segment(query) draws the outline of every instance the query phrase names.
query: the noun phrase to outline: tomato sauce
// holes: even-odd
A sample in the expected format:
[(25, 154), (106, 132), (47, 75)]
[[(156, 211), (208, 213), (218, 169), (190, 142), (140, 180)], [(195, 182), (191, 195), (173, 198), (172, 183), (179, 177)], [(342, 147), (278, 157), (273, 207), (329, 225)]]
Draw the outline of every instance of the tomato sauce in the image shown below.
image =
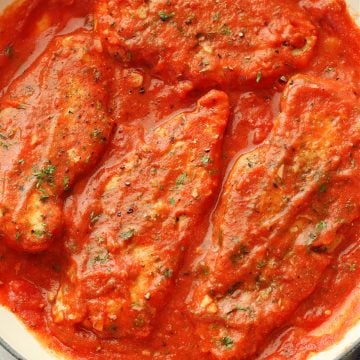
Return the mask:
[[(257, 1), (233, 2), (203, 1), (119, 1), (87, 0), (23, 1), (7, 9), (0, 20), (0, 188), (0, 303), (16, 314), (48, 347), (75, 359), (304, 359), (336, 343), (360, 318), (360, 230), (357, 168), (359, 135), (360, 31), (350, 17), (342, 0)], [(278, 199), (300, 197), (300, 207), (295, 210)], [(264, 224), (279, 214), (276, 237)], [(300, 229), (311, 234), (305, 246), (295, 234)], [(260, 204), (252, 214), (247, 207), (254, 193)]]

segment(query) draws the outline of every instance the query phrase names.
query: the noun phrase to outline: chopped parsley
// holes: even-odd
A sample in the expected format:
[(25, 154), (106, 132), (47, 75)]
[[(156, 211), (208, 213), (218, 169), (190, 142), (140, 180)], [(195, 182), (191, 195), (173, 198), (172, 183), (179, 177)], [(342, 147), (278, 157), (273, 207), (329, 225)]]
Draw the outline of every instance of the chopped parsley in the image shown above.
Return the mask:
[(100, 236), (98, 236), (97, 239), (96, 239), (99, 244), (101, 244), (105, 242), (105, 241), (104, 237)]
[(232, 30), (230, 29), (228, 25), (224, 25), (220, 30), (220, 34), (223, 35), (230, 36), (232, 34)]
[(183, 172), (185, 173), (183, 173), (177, 177), (176, 182), (176, 184), (177, 186), (184, 185), (185, 181), (187, 177), (187, 173)]
[(95, 138), (101, 136), (101, 131), (97, 129), (96, 129), (91, 133), (91, 137)]
[(54, 180), (54, 174), (56, 170), (56, 167), (49, 162), (40, 170), (34, 169), (33, 174), (33, 176), (37, 179), (36, 188), (40, 188), (43, 183), (45, 183), (52, 184)]
[(244, 311), (242, 312), (252, 313), (254, 310), (250, 307), (249, 306), (245, 307), (238, 306), (236, 309), (238, 311)]
[(89, 216), (91, 225), (92, 224), (93, 225), (98, 221), (101, 216), (101, 214), (97, 214), (93, 211), (92, 210)]
[(256, 83), (260, 83), (260, 82), (262, 78), (262, 72), (260, 71), (258, 71), (256, 77)]
[(208, 66), (210, 63), (211, 62), (207, 59), (203, 59), (201, 63), (202, 66)]
[(227, 315), (238, 311), (239, 312), (243, 312), (251, 316), (254, 314), (254, 310), (253, 308), (249, 306), (245, 307), (240, 306), (236, 306), (236, 307), (227, 312)]
[(176, 13), (172, 12), (168, 13), (162, 10), (158, 12), (159, 17), (161, 20), (161, 21), (165, 22), (169, 20), (176, 15), (174, 14)]
[(49, 198), (50, 195), (49, 194), (43, 187), (39, 187), (38, 189), (40, 193), (40, 200), (43, 201)]
[(210, 270), (208, 266), (202, 265), (201, 264), (198, 268), (198, 272), (202, 275), (207, 276), (210, 274)]
[(12, 44), (8, 44), (5, 48), (3, 52), (3, 53), (6, 57), (10, 57), (9, 58), (13, 56), (14, 52), (13, 46)]
[(225, 336), (220, 339), (220, 341), (221, 345), (225, 347), (226, 349), (230, 349), (234, 346), (234, 342), (233, 339), (227, 336)]
[(101, 78), (101, 74), (102, 75), (100, 71), (99, 70), (95, 68), (94, 71), (94, 78), (97, 83)]
[(218, 21), (219, 20), (221, 15), (220, 12), (215, 12), (212, 16), (212, 20), (214, 21)]
[(36, 229), (38, 230), (31, 230), (31, 233), (35, 235), (36, 237), (41, 238), (47, 235), (47, 236), (51, 236), (50, 235), (46, 230), (46, 224), (41, 224), (43, 225), (43, 229), (42, 230)]
[(96, 129), (93, 132), (92, 130), (91, 137), (95, 139), (99, 139), (101, 143), (105, 142), (106, 138), (105, 138), (100, 130)]
[(167, 278), (171, 278), (173, 274), (173, 270), (169, 268), (166, 268), (163, 273), (164, 277)]
[(250, 253), (250, 252), (249, 248), (245, 245), (241, 244), (239, 249), (235, 252), (230, 255), (230, 259), (233, 265), (237, 265), (244, 257)]
[(327, 191), (327, 187), (326, 184), (322, 184), (321, 186), (320, 184), (319, 191), (321, 193), (325, 193)]
[(9, 148), (9, 145), (6, 143), (0, 140), (0, 147), (4, 147), (2, 148), (7, 149)]
[(320, 232), (326, 229), (327, 227), (327, 223), (324, 221), (320, 221), (320, 222), (316, 224), (315, 228), (317, 232)]
[(357, 268), (357, 265), (354, 263), (353, 263), (349, 265), (349, 271), (351, 272), (355, 272)]
[(100, 252), (93, 258), (92, 263), (93, 264), (100, 263), (98, 264), (103, 264), (107, 263), (110, 258), (110, 255), (108, 251), (107, 250), (103, 250), (105, 251)]
[(257, 268), (260, 269), (261, 269), (266, 266), (266, 261), (262, 260), (257, 263)]
[(325, 72), (330, 73), (330, 72), (334, 72), (335, 70), (335, 68), (333, 67), (327, 67), (326, 69), (325, 67)]
[(201, 159), (202, 164), (207, 165), (211, 162), (211, 159), (209, 155), (204, 155)]
[[(311, 245), (318, 237), (321, 232), (327, 228), (327, 224), (326, 221), (319, 221), (315, 226), (315, 231), (309, 233), (309, 238), (308, 245)], [(320, 248), (316, 248), (317, 250), (315, 251), (319, 252), (325, 250), (321, 247)], [(313, 249), (314, 251), (316, 250), (314, 249)]]
[(124, 241), (129, 240), (133, 238), (135, 234), (135, 230), (133, 229), (131, 229), (127, 231), (120, 234), (120, 236)]
[(33, 232), (35, 235), (36, 236), (39, 238), (40, 238), (46, 233), (42, 230), (34, 230)]
[(69, 178), (68, 176), (64, 176), (63, 183), (63, 187), (65, 191), (68, 191), (69, 189)]

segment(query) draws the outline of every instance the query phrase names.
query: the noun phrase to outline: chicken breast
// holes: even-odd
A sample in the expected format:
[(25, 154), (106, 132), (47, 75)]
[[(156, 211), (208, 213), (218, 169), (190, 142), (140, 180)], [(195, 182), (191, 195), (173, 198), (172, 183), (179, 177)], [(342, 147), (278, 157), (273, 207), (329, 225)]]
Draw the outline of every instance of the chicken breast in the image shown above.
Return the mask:
[(187, 246), (196, 233), (196, 227), (203, 219), (217, 190), (219, 179), (219, 166), (223, 134), (229, 113), (229, 103), (225, 93), (213, 90), (199, 100), (196, 109), (191, 112), (183, 112), (171, 118), (145, 136), (134, 128), (119, 128), (116, 136), (99, 168), (86, 184), (80, 184), (67, 204), (68, 218), (73, 220), (67, 243), (69, 251), (69, 267), (56, 297), (52, 312), (55, 323), (79, 323), (105, 337), (143, 337), (150, 334), (155, 316), (167, 302), (167, 294)]
[(197, 275), (187, 299), (188, 308), (201, 339), (203, 350), (212, 352), (217, 359), (228, 359), (237, 354), (236, 359), (245, 359), (254, 354), (272, 330), (280, 326), (304, 299), (311, 294), (332, 257), (332, 253), (342, 240), (340, 229), (351, 224), (359, 216), (360, 194), (350, 190), (360, 188), (359, 164), (360, 156), (360, 101), (351, 88), (336, 81), (324, 80), (303, 76), (296, 76), (289, 83), (282, 98), (282, 112), (276, 120), (269, 141), (261, 147), (240, 157), (235, 164), (226, 181), (222, 195), (214, 216), (212, 236), (205, 241), (202, 247), (203, 252), (195, 264)]
[(10, 247), (28, 252), (37, 252), (48, 248), (52, 240), (60, 234), (62, 226), (62, 204), (65, 193), (70, 190), (75, 180), (93, 167), (103, 150), (112, 128), (112, 121), (107, 115), (107, 97), (106, 82), (108, 70), (103, 56), (95, 50), (94, 42), (89, 34), (78, 34), (57, 37), (50, 46), (28, 70), (11, 84), (6, 93), (0, 100), (0, 235)]
[(235, 86), (249, 81), (255, 83), (267, 78), (285, 74), (306, 65), (311, 58), (317, 38), (315, 28), (308, 19), (306, 12), (298, 6), (297, 2), (285, 0), (280, 1), (266, 0), (225, 1), (205, 0), (188, 1), (184, 0), (171, 2), (163, 0), (115, 0), (111, 1), (97, 0), (95, 14), (97, 32), (102, 38), (105, 46), (115, 58), (124, 63), (148, 65), (153, 73), (174, 81), (181, 79), (191, 80), (198, 85), (205, 86), (216, 84), (230, 84)]

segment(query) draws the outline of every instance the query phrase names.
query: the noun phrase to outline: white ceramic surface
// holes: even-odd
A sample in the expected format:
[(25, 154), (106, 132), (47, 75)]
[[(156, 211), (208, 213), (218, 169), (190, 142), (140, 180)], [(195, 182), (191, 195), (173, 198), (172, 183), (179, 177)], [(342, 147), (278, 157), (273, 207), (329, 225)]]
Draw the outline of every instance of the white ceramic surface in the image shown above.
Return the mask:
[[(11, 313), (6, 309), (0, 306), (0, 336), (8, 345), (13, 350), (24, 359), (29, 360), (58, 360), (63, 359), (63, 357), (46, 350), (36, 339), (33, 335), (29, 333), (22, 323)], [(360, 340), (360, 323), (359, 325), (351, 329), (340, 342), (323, 352), (312, 357), (311, 360), (333, 360), (337, 359), (357, 344)], [(351, 11), (360, 26), (360, 0), (347, 0)], [(0, 11), (7, 7), (6, 6), (15, 0), (0, 0)], [(16, 0), (20, 2), (23, 0)]]

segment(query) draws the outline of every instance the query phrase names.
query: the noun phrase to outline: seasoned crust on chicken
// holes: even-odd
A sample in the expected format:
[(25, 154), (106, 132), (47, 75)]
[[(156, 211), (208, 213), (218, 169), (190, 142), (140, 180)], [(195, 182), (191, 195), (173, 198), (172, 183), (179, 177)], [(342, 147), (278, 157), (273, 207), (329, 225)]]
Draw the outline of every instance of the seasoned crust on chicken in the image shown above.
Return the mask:
[[(360, 101), (351, 88), (338, 82), (303, 76), (297, 76), (290, 81), (283, 95), (281, 113), (275, 122), (269, 142), (255, 150), (239, 157), (227, 179), (221, 198), (213, 219), (213, 234), (204, 245), (204, 252), (197, 261), (198, 276), (188, 297), (188, 306), (202, 341), (204, 351), (210, 351), (219, 358), (231, 358), (236, 354), (243, 354), (236, 359), (245, 359), (255, 353), (268, 334), (282, 323), (315, 288), (335, 249), (342, 240), (340, 231), (343, 226), (350, 225), (359, 215), (360, 194), (350, 190), (360, 187), (359, 163), (360, 159)], [(231, 338), (231, 346), (226, 346), (227, 340)]]
[(112, 121), (107, 115), (107, 97), (106, 82), (108, 70), (103, 56), (94, 49), (94, 41), (90, 34), (80, 33), (69, 36), (59, 36), (29, 69), (11, 84), (6, 93), (0, 100), (0, 235), (11, 247), (28, 252), (36, 252), (46, 249), (54, 238), (60, 234), (62, 225), (62, 206), (64, 193), (70, 190), (76, 179), (92, 168), (103, 150), (112, 128)]
[(55, 322), (79, 323), (105, 337), (143, 337), (150, 334), (157, 311), (166, 304), (168, 291), (186, 247), (196, 232), (196, 227), (202, 220), (215, 195), (219, 180), (219, 171), (222, 139), (229, 112), (228, 98), (225, 93), (213, 90), (199, 100), (196, 109), (191, 112), (183, 112), (173, 117), (144, 137), (133, 127), (119, 128), (113, 142), (98, 169), (86, 184), (80, 184), (82, 191), (69, 199), (67, 217), (73, 220), (67, 243), (72, 252), (69, 267), (57, 295), (52, 311)]
[(274, 77), (305, 66), (311, 59), (317, 38), (315, 29), (304, 10), (300, 8), (296, 1), (261, 0), (225, 1), (203, 0), (190, 1), (182, 0), (171, 2), (160, 0), (148, 1), (140, 0), (98, 0), (96, 4), (95, 19), (97, 32), (103, 40), (103, 44), (115, 58), (126, 64), (148, 64), (153, 73), (175, 81), (181, 79), (191, 80), (198, 85), (223, 84), (239, 85), (249, 81), (258, 82), (263, 78)]

